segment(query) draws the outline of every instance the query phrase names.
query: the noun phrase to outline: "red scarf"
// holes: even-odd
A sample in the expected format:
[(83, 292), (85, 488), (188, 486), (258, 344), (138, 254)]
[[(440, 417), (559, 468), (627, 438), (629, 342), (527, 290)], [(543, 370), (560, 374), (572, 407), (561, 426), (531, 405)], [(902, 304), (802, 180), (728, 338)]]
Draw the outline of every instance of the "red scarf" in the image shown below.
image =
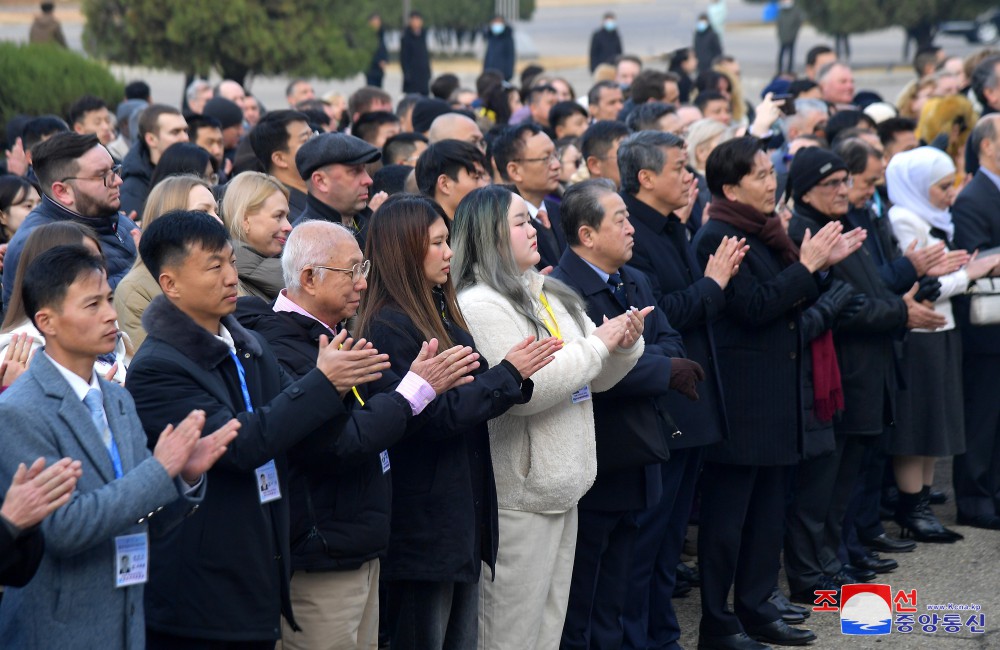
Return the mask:
[[(787, 266), (799, 261), (799, 249), (788, 236), (778, 217), (774, 215), (765, 215), (749, 205), (713, 197), (709, 210), (709, 218), (723, 222), (758, 238), (771, 250), (780, 256)], [(836, 412), (845, 408), (840, 372), (831, 330), (827, 330), (810, 342), (813, 365), (814, 414), (821, 422), (831, 422)]]

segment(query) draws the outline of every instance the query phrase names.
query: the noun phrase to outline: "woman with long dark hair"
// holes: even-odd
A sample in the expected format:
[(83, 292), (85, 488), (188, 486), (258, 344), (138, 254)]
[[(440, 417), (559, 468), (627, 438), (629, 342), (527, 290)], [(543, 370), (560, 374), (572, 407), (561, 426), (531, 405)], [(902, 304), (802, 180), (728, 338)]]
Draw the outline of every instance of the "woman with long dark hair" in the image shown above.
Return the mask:
[[(394, 650), (432, 650), (475, 647), (480, 573), (484, 562), (493, 570), (498, 544), (497, 504), (486, 421), (532, 398), (531, 375), (550, 362), (562, 343), (554, 338), (521, 337), (507, 352), (492, 356), (492, 369), (483, 357), (471, 383), (451, 389), (437, 399), (411, 424), (412, 434), (388, 450), (394, 478), (390, 544), (381, 570), (388, 597), (389, 628)], [(368, 231), (365, 256), (371, 263), (367, 293), (360, 315), (359, 332), (389, 355), (393, 370), (402, 377), (426, 340), (437, 339), (442, 350), (457, 345), (476, 346), (457, 302), (451, 279), (448, 221), (441, 209), (427, 198), (404, 194), (391, 197), (379, 210)]]

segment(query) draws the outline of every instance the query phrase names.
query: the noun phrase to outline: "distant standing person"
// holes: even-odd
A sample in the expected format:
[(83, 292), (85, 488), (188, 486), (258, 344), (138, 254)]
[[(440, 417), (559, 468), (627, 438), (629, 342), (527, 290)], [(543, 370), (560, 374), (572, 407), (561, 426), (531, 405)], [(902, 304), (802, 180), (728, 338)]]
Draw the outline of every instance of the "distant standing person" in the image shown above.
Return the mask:
[(804, 17), (800, 8), (794, 4), (794, 0), (782, 0), (776, 20), (778, 38), (780, 47), (778, 58), (777, 75), (784, 72), (792, 73), (794, 68), (794, 47), (801, 27), (804, 21)]
[(516, 54), (513, 30), (506, 22), (503, 16), (496, 15), (492, 18), (485, 36), (487, 46), (484, 61), (484, 70), (491, 69), (499, 71), (503, 76), (504, 80), (509, 81), (513, 76)]
[(368, 25), (375, 32), (377, 41), (377, 46), (372, 58), (368, 71), (366, 73), (366, 85), (374, 87), (381, 88), (383, 83), (384, 71), (388, 61), (388, 54), (384, 34), (384, 28), (381, 16), (377, 12), (371, 14), (368, 19)]
[(42, 2), (40, 5), (41, 13), (35, 17), (29, 32), (29, 43), (33, 44), (40, 43), (56, 43), (65, 48), (69, 48), (62, 30), (61, 25), (54, 15), (54, 2)]
[(400, 58), (403, 75), (403, 93), (416, 93), (424, 96), (428, 95), (431, 76), (430, 56), (427, 47), (423, 16), (418, 12), (414, 11), (409, 14), (408, 24), (401, 37)]
[(615, 60), (623, 51), (620, 35), (617, 29), (616, 15), (612, 12), (606, 12), (603, 17), (601, 28), (595, 31), (592, 36), (590, 46), (590, 71), (593, 72), (597, 66), (603, 63), (614, 64)]
[(711, 24), (707, 14), (703, 13), (698, 16), (693, 42), (693, 46), (698, 63), (698, 74), (712, 70), (712, 61), (723, 53), (720, 37)]

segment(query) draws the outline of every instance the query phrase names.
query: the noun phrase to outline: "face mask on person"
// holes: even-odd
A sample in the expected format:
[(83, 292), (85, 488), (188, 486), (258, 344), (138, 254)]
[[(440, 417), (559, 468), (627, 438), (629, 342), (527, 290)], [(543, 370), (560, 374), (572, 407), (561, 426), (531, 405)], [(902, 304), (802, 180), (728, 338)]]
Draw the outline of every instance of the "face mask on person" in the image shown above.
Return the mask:
[(707, 21), (698, 21), (696, 24), (696, 28), (698, 32), (705, 32), (708, 28), (709, 25)]
[(603, 24), (604, 29), (608, 31), (614, 31), (616, 28), (616, 22), (613, 20), (606, 20)]
[(491, 32), (495, 35), (498, 35), (502, 34), (505, 28), (505, 23), (491, 23), (490, 28)]

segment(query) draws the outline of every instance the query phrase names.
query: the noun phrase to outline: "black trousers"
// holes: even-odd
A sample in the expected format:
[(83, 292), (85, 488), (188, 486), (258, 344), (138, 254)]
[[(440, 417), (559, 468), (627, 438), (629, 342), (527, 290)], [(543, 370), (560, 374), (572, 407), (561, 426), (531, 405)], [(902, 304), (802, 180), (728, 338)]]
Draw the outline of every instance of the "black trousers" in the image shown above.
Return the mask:
[(785, 537), (785, 568), (791, 592), (811, 591), (821, 575), (834, 575), (843, 567), (839, 558), (844, 516), (862, 468), (866, 447), (866, 438), (862, 436), (838, 436), (835, 450), (828, 455), (803, 461), (798, 465), (795, 484), (795, 498), (787, 516), (787, 531)]
[[(708, 636), (724, 636), (741, 633), (744, 625), (753, 626), (764, 625), (779, 619), (781, 614), (768, 599), (777, 580), (782, 542), (787, 466), (742, 466), (705, 462), (702, 473), (702, 491), (698, 542), (701, 579), (702, 611), (700, 634)], [(734, 587), (734, 610), (728, 610), (727, 599), (731, 587)]]
[(865, 448), (861, 474), (845, 514), (842, 534), (843, 540), (840, 556), (842, 562), (854, 563), (867, 554), (868, 550), (864, 545), (863, 540), (877, 537), (885, 532), (879, 515), (882, 488), (886, 463), (886, 457), (877, 444), (870, 444)]
[(997, 398), (995, 378), (1000, 374), (1000, 355), (964, 355), (963, 360), (963, 378), (965, 409), (966, 453), (953, 458), (953, 479), (958, 512), (968, 516), (1000, 514), (1000, 402)]
[(578, 508), (579, 520), (577, 542), (566, 617), (560, 646), (562, 650), (579, 650), (619, 648), (622, 642), (622, 613), (629, 584), (629, 569), (631, 565), (632, 551), (638, 529), (633, 511), (601, 511)]
[(226, 641), (186, 638), (158, 632), (146, 628), (146, 650), (273, 650), (277, 642), (273, 640), (265, 641)]

